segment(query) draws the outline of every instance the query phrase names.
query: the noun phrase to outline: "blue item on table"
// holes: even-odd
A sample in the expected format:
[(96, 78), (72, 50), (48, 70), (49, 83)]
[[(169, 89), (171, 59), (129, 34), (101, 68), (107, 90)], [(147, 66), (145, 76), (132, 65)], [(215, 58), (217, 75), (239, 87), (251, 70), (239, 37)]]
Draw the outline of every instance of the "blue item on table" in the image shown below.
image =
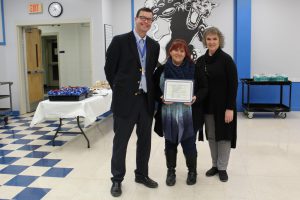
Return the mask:
[(50, 90), (48, 93), (49, 96), (80, 96), (80, 95), (89, 93), (89, 88), (87, 87), (61, 87), (63, 88), (59, 89)]
[(62, 87), (61, 89), (57, 89), (51, 90), (48, 92), (49, 100), (52, 101), (78, 101), (88, 97), (90, 90), (88, 87)]

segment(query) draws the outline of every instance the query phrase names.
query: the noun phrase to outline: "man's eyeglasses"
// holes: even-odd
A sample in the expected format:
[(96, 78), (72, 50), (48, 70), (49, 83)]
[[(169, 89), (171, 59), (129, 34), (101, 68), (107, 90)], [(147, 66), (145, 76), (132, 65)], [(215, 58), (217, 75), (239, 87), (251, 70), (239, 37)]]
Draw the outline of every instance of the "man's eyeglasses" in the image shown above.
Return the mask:
[(153, 22), (153, 18), (148, 18), (144, 16), (139, 16), (138, 18), (143, 21), (146, 22), (146, 21), (152, 23)]

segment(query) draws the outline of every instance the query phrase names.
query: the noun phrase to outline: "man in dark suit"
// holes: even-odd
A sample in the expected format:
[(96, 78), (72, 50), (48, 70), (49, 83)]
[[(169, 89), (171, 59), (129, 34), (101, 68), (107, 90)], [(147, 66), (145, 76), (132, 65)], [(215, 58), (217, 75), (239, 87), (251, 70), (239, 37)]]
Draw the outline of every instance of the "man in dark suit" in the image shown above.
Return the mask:
[(106, 77), (113, 91), (111, 109), (113, 113), (115, 135), (113, 141), (113, 148), (111, 164), (112, 181), (111, 194), (115, 197), (120, 196), (122, 192), (121, 187), (121, 183), (124, 179), (126, 168), (125, 163), (126, 153), (128, 142), (134, 127), (136, 125), (137, 142), (136, 159), (135, 182), (143, 184), (150, 188), (155, 188), (159, 186), (156, 182), (149, 178), (148, 173), (148, 163), (150, 155), (151, 143), (151, 129), (154, 110), (154, 94), (153, 73), (157, 65), (159, 53), (159, 44), (145, 34), (150, 30), (153, 19), (153, 14), (150, 8), (142, 8), (138, 10), (135, 19), (135, 26), (134, 30), (128, 33), (120, 35), (114, 37), (107, 51), (106, 57), (105, 70)]

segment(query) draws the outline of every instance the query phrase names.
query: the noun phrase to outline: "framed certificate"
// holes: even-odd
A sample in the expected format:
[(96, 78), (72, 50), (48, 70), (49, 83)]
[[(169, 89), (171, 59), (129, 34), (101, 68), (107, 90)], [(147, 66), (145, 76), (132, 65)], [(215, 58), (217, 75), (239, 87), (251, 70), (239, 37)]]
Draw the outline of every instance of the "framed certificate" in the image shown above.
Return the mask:
[(191, 80), (182, 80), (170, 79), (166, 79), (164, 85), (164, 99), (165, 101), (176, 102), (190, 102), (192, 101), (193, 91), (193, 81)]

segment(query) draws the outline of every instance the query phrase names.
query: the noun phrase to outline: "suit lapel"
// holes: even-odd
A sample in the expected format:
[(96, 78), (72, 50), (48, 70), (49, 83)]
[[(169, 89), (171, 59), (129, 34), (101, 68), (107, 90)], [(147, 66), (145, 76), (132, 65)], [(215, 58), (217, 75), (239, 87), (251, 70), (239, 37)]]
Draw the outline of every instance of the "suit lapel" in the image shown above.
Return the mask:
[(152, 44), (150, 39), (147, 35), (146, 40), (147, 49), (147, 53), (146, 56), (147, 54), (146, 61), (146, 76), (147, 78), (149, 74), (151, 77), (152, 73), (151, 75), (151, 69), (149, 69), (149, 65), (150, 67), (149, 63), (151, 59), (151, 44)]
[(141, 65), (138, 52), (137, 48), (136, 39), (132, 30), (129, 34), (129, 45), (132, 52), (136, 59), (139, 66), (138, 67), (142, 66)]
[[(151, 52), (150, 54), (151, 50), (151, 46), (149, 37), (147, 35), (146, 40), (146, 46), (147, 50), (146, 53), (147, 51), (146, 58), (146, 69), (148, 69), (147, 68), (149, 65), (150, 58), (151, 56)], [(148, 70), (146, 70), (146, 73), (147, 75), (147, 71), (150, 71)]]

